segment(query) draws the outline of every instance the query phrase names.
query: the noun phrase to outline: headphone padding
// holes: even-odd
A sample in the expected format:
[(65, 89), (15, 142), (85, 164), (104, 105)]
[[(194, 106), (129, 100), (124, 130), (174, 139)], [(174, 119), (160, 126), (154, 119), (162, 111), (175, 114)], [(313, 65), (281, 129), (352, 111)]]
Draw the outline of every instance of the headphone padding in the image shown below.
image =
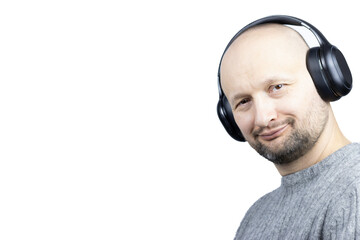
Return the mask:
[(231, 107), (226, 98), (224, 96), (219, 99), (219, 101), (217, 105), (217, 113), (220, 120), (222, 124), (228, 133), (231, 137), (238, 141), (244, 142), (246, 141), (242, 134), (235, 121), (232, 112)]
[(329, 85), (329, 83), (328, 78), (323, 70), (323, 68), (320, 57), (320, 47), (313, 47), (308, 50), (306, 60), (306, 65), (309, 72), (312, 78), (318, 93), (324, 101), (335, 101), (339, 99), (341, 97), (339, 97), (335, 94), (334, 93)]
[(332, 90), (337, 96), (341, 97), (347, 95), (350, 91), (352, 87), (352, 78), (350, 70), (344, 56), (339, 49), (332, 45), (328, 45), (330, 46), (325, 46), (322, 52), (324, 56), (320, 56), (323, 64), (323, 67), (328, 74), (329, 78), (329, 85), (331, 86)]

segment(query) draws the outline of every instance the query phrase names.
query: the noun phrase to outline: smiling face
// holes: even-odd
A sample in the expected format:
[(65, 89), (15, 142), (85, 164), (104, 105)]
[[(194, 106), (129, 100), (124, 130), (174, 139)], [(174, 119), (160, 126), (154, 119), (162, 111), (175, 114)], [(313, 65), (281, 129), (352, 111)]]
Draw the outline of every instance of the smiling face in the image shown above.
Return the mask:
[(221, 82), (222, 88), (232, 108), (236, 123), (251, 146), (263, 156), (277, 164), (282, 164), (294, 161), (308, 152), (315, 144), (327, 124), (329, 113), (329, 104), (324, 102), (320, 97), (306, 68), (306, 54), (308, 47), (301, 37), (293, 30), (285, 26), (276, 24), (267, 24), (250, 29), (238, 37), (225, 54), (221, 66)]

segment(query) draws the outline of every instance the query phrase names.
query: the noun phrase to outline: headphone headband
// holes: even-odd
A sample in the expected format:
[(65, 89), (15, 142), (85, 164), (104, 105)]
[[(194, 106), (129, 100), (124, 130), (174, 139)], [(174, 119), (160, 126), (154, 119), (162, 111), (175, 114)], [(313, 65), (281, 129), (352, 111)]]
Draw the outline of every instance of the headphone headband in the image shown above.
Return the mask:
[(232, 43), (234, 41), (235, 41), (237, 37), (247, 30), (255, 26), (268, 23), (276, 23), (286, 25), (302, 26), (308, 29), (314, 34), (318, 41), (320, 45), (321, 46), (329, 43), (323, 34), (315, 27), (309, 23), (303, 20), (291, 16), (283, 15), (272, 15), (274, 16), (270, 16), (263, 18), (259, 19), (247, 25), (238, 32), (232, 39), (227, 46), (225, 50), (225, 52)]

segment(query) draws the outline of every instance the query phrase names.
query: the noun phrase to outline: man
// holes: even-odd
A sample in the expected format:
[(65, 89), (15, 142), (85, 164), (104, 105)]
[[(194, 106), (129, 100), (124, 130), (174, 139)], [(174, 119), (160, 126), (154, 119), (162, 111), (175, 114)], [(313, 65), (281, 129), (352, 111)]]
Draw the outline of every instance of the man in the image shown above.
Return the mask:
[(312, 66), (307, 66), (309, 48), (300, 35), (292, 29), (284, 25), (275, 23), (264, 23), (247, 29), (237, 36), (224, 53), (219, 70), (221, 92), (225, 95), (232, 112), (236, 124), (244, 138), (260, 155), (273, 162), (282, 177), (281, 186), (277, 189), (261, 198), (249, 209), (241, 223), (236, 235), (235, 240), (246, 239), (360, 239), (360, 144), (352, 143), (342, 134), (337, 123), (329, 101), (324, 100), (318, 93), (314, 78), (309, 72)]

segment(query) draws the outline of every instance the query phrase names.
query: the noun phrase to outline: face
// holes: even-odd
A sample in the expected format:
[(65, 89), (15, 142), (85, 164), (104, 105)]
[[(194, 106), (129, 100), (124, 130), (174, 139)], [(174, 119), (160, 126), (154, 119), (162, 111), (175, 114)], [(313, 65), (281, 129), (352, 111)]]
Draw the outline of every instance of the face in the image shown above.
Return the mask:
[(254, 149), (267, 159), (277, 164), (285, 164), (296, 160), (307, 153), (315, 144), (326, 125), (329, 113), (328, 106), (318, 95), (305, 63), (307, 47), (299, 36), (284, 34), (281, 28), (278, 33), (276, 29), (269, 32), (265, 29), (242, 36), (230, 47), (224, 57), (221, 68), (222, 88), (233, 110), (235, 120), (245, 138)]

